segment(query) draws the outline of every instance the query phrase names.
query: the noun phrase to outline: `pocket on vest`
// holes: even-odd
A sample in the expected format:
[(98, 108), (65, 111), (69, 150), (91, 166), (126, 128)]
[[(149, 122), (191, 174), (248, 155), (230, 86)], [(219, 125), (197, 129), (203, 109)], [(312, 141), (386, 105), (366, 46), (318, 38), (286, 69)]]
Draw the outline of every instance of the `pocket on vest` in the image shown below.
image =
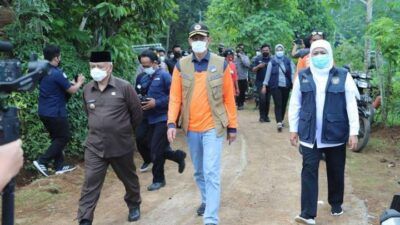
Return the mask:
[(216, 107), (216, 113), (221, 122), (221, 123), (224, 128), (228, 126), (229, 122), (228, 119), (227, 114), (224, 107), (223, 106), (221, 107)]
[(312, 116), (310, 112), (306, 112), (300, 111), (299, 117), (298, 134), (301, 140), (307, 140), (310, 138), (311, 124), (311, 118)]
[(347, 141), (345, 140), (347, 137), (348, 123), (345, 117), (341, 114), (327, 114), (325, 122), (326, 122), (326, 124), (324, 132), (324, 135), (328, 141)]
[(221, 79), (216, 79), (208, 82), (210, 82), (210, 84), (214, 99), (217, 100), (221, 99), (222, 97), (223, 80)]

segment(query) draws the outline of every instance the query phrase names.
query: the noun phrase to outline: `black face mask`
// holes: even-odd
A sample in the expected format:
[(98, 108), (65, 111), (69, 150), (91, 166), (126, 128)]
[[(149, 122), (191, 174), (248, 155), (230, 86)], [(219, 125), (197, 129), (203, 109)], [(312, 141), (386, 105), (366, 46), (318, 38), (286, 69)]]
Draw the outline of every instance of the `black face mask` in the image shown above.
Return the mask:
[(268, 57), (269, 55), (269, 53), (268, 52), (264, 52), (262, 53), (263, 57)]
[(173, 52), (174, 56), (174, 58), (180, 58), (182, 56), (181, 52)]

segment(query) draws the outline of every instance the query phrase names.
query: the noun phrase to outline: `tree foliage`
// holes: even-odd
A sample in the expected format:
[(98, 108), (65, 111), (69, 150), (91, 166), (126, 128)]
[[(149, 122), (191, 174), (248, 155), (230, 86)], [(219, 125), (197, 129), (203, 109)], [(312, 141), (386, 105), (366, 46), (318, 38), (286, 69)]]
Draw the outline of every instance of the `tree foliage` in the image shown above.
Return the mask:
[(321, 31), (333, 30), (333, 23), (328, 14), (324, 6), (318, 1), (294, 0), (273, 1), (273, 0), (266, 1), (256, 0), (251, 1), (237, 0), (212, 0), (207, 12), (207, 21), (212, 31), (212, 35), (216, 42), (224, 42), (228, 45), (233, 46), (239, 43), (243, 43), (252, 49), (257, 48), (264, 43), (269, 43), (273, 45), (280, 43), (289, 48), (291, 47), (295, 32), (304, 37), (314, 30), (323, 30)]

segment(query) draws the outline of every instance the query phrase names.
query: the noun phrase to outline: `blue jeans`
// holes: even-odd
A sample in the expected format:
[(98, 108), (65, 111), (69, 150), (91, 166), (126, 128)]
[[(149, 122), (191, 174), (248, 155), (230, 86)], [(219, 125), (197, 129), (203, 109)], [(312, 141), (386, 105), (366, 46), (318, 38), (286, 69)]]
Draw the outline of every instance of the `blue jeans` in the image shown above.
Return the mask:
[(224, 136), (218, 137), (215, 129), (203, 132), (195, 132), (189, 131), (187, 135), (187, 139), (194, 168), (194, 177), (201, 194), (202, 203), (206, 203), (206, 209), (204, 215), (204, 224), (211, 223), (218, 224), (219, 219), (218, 215), (220, 203), (220, 185), (221, 157), (222, 147)]

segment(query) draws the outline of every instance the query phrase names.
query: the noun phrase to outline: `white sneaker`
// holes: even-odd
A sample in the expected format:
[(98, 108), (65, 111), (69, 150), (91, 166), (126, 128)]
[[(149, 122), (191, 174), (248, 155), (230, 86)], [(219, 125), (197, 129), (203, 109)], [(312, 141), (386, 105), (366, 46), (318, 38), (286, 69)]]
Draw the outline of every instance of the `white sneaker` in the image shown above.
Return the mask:
[(33, 164), (37, 170), (45, 176), (48, 177), (48, 172), (47, 168), (44, 164), (40, 164), (39, 162), (35, 160), (34, 162), (33, 160)]
[(316, 223), (314, 219), (306, 219), (300, 216), (296, 216), (295, 218), (295, 222), (307, 225), (315, 225)]
[(71, 165), (64, 165), (62, 168), (62, 169), (56, 171), (55, 174), (58, 175), (73, 171), (74, 169), (75, 171), (76, 167)]

